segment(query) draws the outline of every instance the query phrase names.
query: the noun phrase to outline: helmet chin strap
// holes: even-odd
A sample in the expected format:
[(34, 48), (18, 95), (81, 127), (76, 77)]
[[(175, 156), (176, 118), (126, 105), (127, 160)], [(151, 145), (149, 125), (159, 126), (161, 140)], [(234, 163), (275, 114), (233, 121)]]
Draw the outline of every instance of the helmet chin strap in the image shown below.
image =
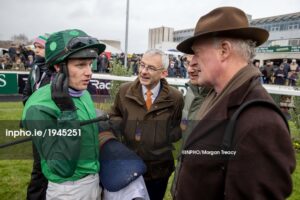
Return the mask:
[(59, 63), (59, 65), (60, 73), (64, 73), (67, 77), (69, 77), (68, 68), (67, 61), (66, 61)]
[[(74, 88), (75, 87), (71, 87), (69, 84), (68, 89), (69, 87), (68, 91), (69, 89), (69, 95), (73, 97), (78, 97), (82, 96), (83, 92), (83, 90), (79, 90)], [(60, 73), (64, 73), (69, 79), (69, 74), (68, 70), (67, 61), (63, 62), (59, 64)]]

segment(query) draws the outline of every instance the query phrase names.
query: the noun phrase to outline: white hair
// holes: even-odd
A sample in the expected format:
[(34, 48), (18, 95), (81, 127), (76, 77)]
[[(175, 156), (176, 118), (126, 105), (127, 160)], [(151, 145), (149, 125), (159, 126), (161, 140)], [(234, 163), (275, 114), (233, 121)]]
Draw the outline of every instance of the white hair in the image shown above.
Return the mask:
[(150, 55), (160, 55), (162, 60), (162, 67), (167, 70), (169, 65), (169, 58), (167, 54), (166, 54), (162, 51), (158, 49), (151, 49), (147, 50), (144, 54), (145, 56), (145, 54)]
[(255, 52), (256, 42), (255, 42), (251, 40), (247, 40), (230, 38), (215, 38), (214, 40), (214, 44), (217, 46), (215, 47), (219, 46), (221, 41), (223, 40), (227, 40), (232, 44), (233, 48), (234, 51), (245, 59), (248, 63), (252, 62), (255, 56)]

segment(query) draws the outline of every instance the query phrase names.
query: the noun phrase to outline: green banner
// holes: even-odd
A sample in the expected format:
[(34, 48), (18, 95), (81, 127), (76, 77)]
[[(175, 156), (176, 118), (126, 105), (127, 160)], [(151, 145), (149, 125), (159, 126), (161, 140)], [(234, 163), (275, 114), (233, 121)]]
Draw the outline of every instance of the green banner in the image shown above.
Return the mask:
[(0, 73), (0, 94), (17, 94), (18, 92), (18, 87), (17, 74), (12, 74)]
[(262, 47), (256, 48), (256, 52), (259, 53), (268, 53), (285, 52), (300, 52), (300, 47), (298, 46), (278, 46), (274, 47)]

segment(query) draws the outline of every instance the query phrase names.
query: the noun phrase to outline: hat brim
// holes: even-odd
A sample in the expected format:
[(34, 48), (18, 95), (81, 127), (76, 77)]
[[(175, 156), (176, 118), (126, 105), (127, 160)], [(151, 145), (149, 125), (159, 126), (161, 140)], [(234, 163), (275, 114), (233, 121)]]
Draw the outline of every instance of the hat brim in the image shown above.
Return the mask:
[(75, 53), (70, 54), (68, 57), (69, 59), (72, 58), (90, 58), (94, 59), (98, 57), (98, 54), (95, 49), (91, 48), (87, 48), (89, 49), (84, 49), (80, 51), (78, 51)]
[(259, 46), (264, 43), (268, 39), (269, 35), (268, 31), (264, 29), (253, 27), (249, 27), (245, 28), (233, 29), (228, 30), (224, 30), (212, 32), (205, 32), (199, 33), (196, 35), (185, 40), (178, 44), (176, 48), (180, 51), (184, 53), (190, 54), (194, 54), (194, 53), (191, 47), (196, 40), (207, 37), (227, 37), (231, 38), (248, 39), (252, 40), (256, 42), (256, 46)]

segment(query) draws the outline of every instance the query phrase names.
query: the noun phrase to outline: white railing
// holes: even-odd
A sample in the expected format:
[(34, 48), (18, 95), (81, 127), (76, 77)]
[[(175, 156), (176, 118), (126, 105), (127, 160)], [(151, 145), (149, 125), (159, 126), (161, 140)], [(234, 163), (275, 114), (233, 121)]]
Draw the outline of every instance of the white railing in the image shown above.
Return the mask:
[[(263, 84), (263, 87), (271, 94), (279, 94), (283, 95), (300, 96), (300, 88), (298, 87), (287, 86), (277, 85)], [(94, 73), (92, 76), (93, 79), (108, 80), (128, 81), (132, 81), (136, 79), (137, 76), (119, 76), (108, 74), (104, 74)], [(185, 86), (185, 83), (187, 83), (189, 79), (177, 78), (167, 78), (168, 83), (175, 86)], [(30, 72), (26, 71), (10, 71), (0, 70), (0, 73), (8, 73), (23, 74), (27, 74)]]

